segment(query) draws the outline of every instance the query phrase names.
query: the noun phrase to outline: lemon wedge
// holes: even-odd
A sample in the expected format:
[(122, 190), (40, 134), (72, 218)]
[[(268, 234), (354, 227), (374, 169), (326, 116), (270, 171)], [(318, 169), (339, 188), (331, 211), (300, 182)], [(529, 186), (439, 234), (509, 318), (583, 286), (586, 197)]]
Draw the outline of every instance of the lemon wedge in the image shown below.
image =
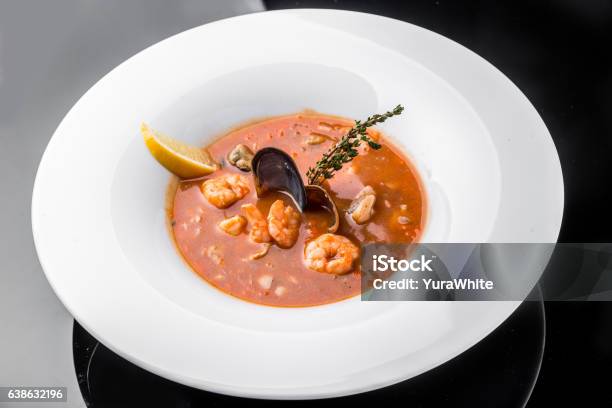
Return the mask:
[(151, 128), (146, 124), (142, 122), (140, 130), (146, 145), (153, 157), (163, 166), (172, 173), (181, 178), (198, 178), (210, 174), (216, 170), (217, 166), (210, 156), (208, 152), (203, 149), (186, 144), (159, 132)]

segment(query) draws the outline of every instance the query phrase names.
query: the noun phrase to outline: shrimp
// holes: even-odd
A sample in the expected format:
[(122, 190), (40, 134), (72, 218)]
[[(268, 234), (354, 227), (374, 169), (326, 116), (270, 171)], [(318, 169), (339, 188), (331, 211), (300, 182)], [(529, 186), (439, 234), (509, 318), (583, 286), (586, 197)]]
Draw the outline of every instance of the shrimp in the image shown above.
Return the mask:
[(359, 248), (347, 238), (339, 235), (329, 233), (325, 233), (307, 244), (304, 253), (304, 263), (310, 269), (320, 272), (335, 274), (343, 274), (350, 271), (354, 262), (359, 256)]
[(218, 224), (220, 229), (227, 233), (231, 235), (236, 236), (240, 235), (244, 229), (247, 223), (247, 221), (243, 216), (239, 215), (235, 215), (235, 216), (225, 219)]
[(219, 177), (207, 180), (202, 185), (202, 190), (204, 195), (211, 204), (220, 209), (228, 207), (249, 193), (250, 190), (246, 179), (242, 176), (238, 175), (224, 175)]
[(282, 200), (276, 200), (269, 209), (268, 219), (268, 230), (269, 234), (276, 242), (279, 247), (284, 248), (289, 248), (294, 245), (298, 237), (301, 220), (301, 215), (292, 206), (285, 206)]
[(258, 243), (270, 242), (271, 240), (270, 235), (268, 231), (268, 225), (266, 220), (263, 215), (255, 205), (248, 203), (250, 204), (245, 204), (241, 207), (251, 227), (250, 228), (249, 236), (252, 241)]

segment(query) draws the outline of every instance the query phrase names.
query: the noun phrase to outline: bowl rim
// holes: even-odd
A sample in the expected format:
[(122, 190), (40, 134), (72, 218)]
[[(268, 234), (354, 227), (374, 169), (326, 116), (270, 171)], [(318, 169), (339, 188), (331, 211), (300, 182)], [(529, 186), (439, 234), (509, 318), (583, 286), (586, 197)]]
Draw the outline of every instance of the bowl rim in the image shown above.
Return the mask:
[[(56, 134), (60, 133), (61, 123), (45, 150), (38, 168), (34, 184), (31, 211), (34, 241), (41, 265), (54, 291), (68, 310), (87, 331), (104, 341), (106, 336), (103, 336), (90, 326), (86, 320), (81, 318), (77, 310), (72, 310), (70, 302), (66, 302), (61, 296), (55, 280), (49, 273), (49, 266), (42, 246), (40, 228), (40, 212), (43, 205), (41, 201), (41, 172), (45, 170), (45, 165), (49, 161), (50, 149), (58, 138)], [(230, 395), (257, 398), (302, 399), (319, 398), (346, 395), (368, 391), (401, 381), (406, 378), (394, 378), (379, 382), (374, 382), (368, 387), (360, 386), (339, 391), (320, 390), (316, 391), (306, 389), (281, 391), (256, 388), (255, 389), (228, 387), (223, 384), (207, 383), (205, 389), (212, 391)], [(535, 109), (518, 88), (507, 77), (491, 64), (465, 47), (447, 38), (426, 29), (401, 21), (386, 17), (373, 15), (366, 13), (328, 9), (301, 9), (297, 10), (282, 10), (261, 12), (242, 16), (232, 17), (204, 25), (207, 26), (219, 26), (228, 22), (246, 20), (268, 15), (290, 15), (307, 16), (321, 13), (330, 16), (367, 16), (367, 18), (381, 19), (394, 24), (400, 23), (409, 26), (414, 30), (420, 31), (452, 43), (466, 51), (473, 56), (477, 56), (482, 62), (502, 76), (513, 85), (518, 93), (535, 112)], [(111, 342), (105, 342), (105, 345), (118, 354), (142, 367), (172, 380), (199, 388), (204, 388), (201, 381), (197, 379), (178, 376), (174, 373), (166, 371), (128, 354)], [(126, 64), (138, 55), (145, 52), (151, 48), (204, 27), (200, 26), (175, 35), (144, 49), (115, 68), (111, 72)], [(450, 357), (430, 364), (426, 371), (457, 355), (468, 348), (456, 349)], [(563, 208), (564, 192), (562, 170), (559, 164), (561, 201), (559, 202), (562, 214)], [(509, 316), (521, 302), (508, 302), (506, 306), (501, 307)], [(76, 102), (75, 107), (102, 81), (110, 74), (107, 74), (95, 84)], [(556, 241), (561, 227), (562, 217), (552, 229)], [(553, 142), (554, 159), (559, 163), (559, 157)], [(493, 324), (485, 330), (488, 335), (498, 324)], [(74, 106), (62, 121), (66, 121)], [(425, 195), (429, 194), (425, 188)]]

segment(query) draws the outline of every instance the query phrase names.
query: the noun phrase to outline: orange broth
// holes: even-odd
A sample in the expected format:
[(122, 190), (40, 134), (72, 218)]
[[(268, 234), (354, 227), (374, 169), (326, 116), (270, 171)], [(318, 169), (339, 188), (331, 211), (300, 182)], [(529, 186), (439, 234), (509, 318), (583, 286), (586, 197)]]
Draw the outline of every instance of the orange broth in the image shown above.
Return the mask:
[[(298, 241), (290, 249), (284, 249), (272, 244), (267, 255), (251, 261), (248, 256), (261, 250), (261, 244), (250, 242), (247, 230), (238, 236), (229, 235), (218, 228), (218, 222), (241, 213), (240, 206), (247, 203), (254, 203), (265, 217), (274, 200), (281, 199), (288, 205), (293, 205), (291, 198), (275, 192), (258, 199), (256, 195), (252, 174), (243, 172), (227, 163), (227, 154), (238, 144), (244, 144), (254, 152), (264, 147), (277, 147), (291, 155), (302, 175), (355, 123), (347, 119), (310, 112), (268, 119), (233, 130), (206, 147), (222, 168), (204, 179), (179, 182), (174, 192), (173, 207), (170, 212), (172, 231), (178, 250), (194, 271), (208, 282), (224, 292), (250, 302), (274, 306), (311, 306), (334, 302), (360, 294), (359, 260), (355, 261), (352, 272), (341, 275), (335, 275), (309, 270), (303, 262), (305, 244), (326, 231), (328, 216), (318, 212), (303, 212)], [(368, 243), (409, 243), (418, 241), (424, 226), (426, 203), (421, 183), (412, 164), (385, 136), (374, 130), (369, 130), (369, 135), (380, 142), (383, 148), (376, 150), (361, 146), (359, 156), (347, 164), (323, 185), (330, 193), (338, 208), (341, 220), (337, 234), (345, 236), (359, 246)], [(204, 180), (230, 173), (241, 174), (248, 180), (250, 191), (245, 197), (224, 209), (219, 209), (210, 204), (203, 195), (201, 185)], [(363, 225), (357, 225), (346, 211), (359, 191), (366, 185), (373, 187), (377, 196), (372, 218)], [(313, 134), (325, 136), (326, 141), (320, 144), (310, 145), (304, 141)], [(266, 289), (257, 283), (262, 275), (272, 275), (272, 285)]]

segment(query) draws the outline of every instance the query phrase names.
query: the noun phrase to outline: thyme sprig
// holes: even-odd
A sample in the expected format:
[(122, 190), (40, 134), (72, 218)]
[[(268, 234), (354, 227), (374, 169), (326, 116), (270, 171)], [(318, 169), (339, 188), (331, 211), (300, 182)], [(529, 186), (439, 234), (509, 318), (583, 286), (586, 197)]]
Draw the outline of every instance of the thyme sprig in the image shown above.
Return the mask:
[(354, 126), (327, 152), (323, 156), (314, 167), (310, 167), (306, 174), (309, 184), (320, 185), (324, 180), (332, 178), (335, 173), (342, 168), (343, 164), (350, 162), (359, 154), (357, 149), (362, 142), (366, 142), (372, 149), (379, 150), (382, 146), (370, 138), (367, 133), (367, 128), (386, 121), (389, 117), (400, 115), (404, 109), (401, 105), (397, 105), (394, 109), (383, 114), (375, 114), (369, 117), (364, 121), (356, 120)]

